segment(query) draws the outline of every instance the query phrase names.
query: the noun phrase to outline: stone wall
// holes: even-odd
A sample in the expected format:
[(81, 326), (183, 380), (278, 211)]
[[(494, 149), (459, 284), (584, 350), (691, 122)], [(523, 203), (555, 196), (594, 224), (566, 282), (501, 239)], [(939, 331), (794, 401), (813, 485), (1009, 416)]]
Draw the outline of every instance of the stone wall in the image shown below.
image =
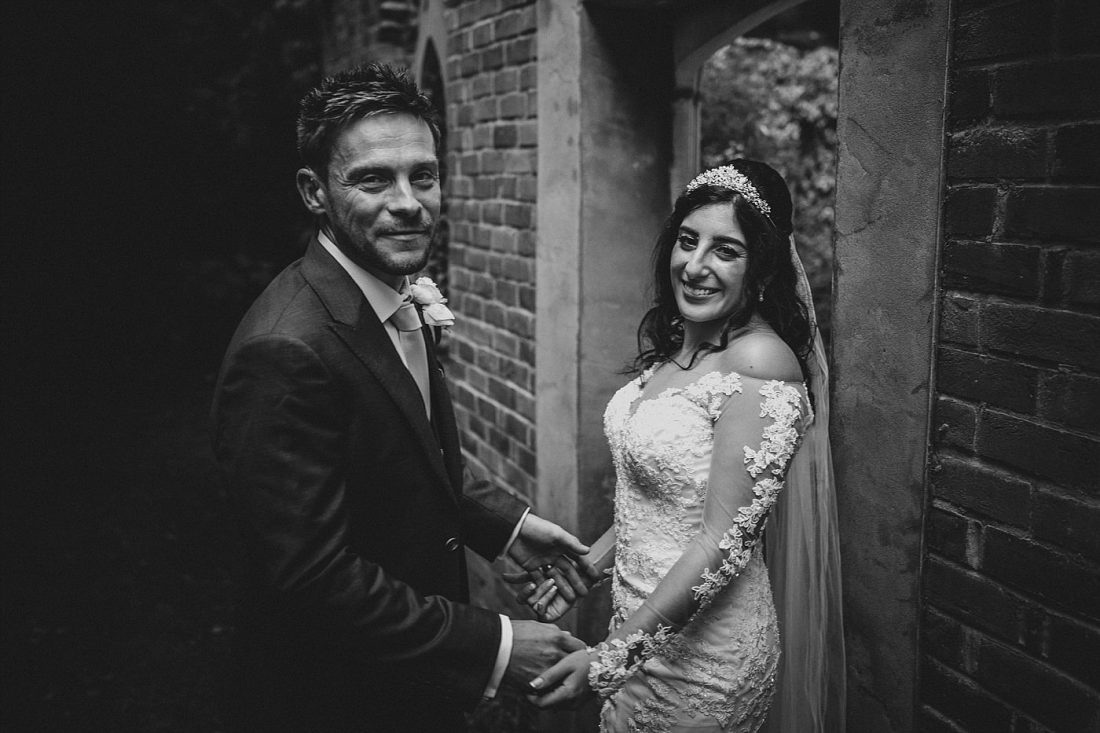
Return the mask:
[(958, 2), (952, 24), (953, 46), (949, 84), (939, 332), (935, 369), (935, 416), (925, 535), (920, 692), (922, 731), (1079, 731), (1100, 729), (1100, 285), (1100, 6), (1091, 0), (1039, 2)]
[(480, 475), (490, 475), (531, 499), (535, 493), (535, 244), (537, 141), (536, 102), (536, 16), (534, 0), (468, 0), (447, 4), (446, 100), (448, 125), (448, 177), (445, 194), (448, 201), (450, 296), (458, 321), (450, 334), (450, 371), (459, 426), (469, 462)]

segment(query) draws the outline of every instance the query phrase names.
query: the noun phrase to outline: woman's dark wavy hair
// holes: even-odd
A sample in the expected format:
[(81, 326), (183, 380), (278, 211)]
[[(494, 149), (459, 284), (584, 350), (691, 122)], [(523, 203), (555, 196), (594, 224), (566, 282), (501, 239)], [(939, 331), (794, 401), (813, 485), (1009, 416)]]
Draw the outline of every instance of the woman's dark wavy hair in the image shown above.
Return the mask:
[(641, 320), (637, 335), (639, 352), (626, 373), (637, 373), (655, 363), (672, 359), (683, 343), (683, 331), (670, 277), (670, 262), (682, 222), (693, 210), (714, 203), (732, 203), (736, 218), (747, 240), (748, 262), (744, 286), (744, 306), (729, 317), (718, 344), (702, 344), (685, 368), (689, 368), (701, 354), (724, 349), (732, 332), (746, 325), (754, 313), (758, 313), (794, 352), (806, 377), (806, 358), (812, 349), (814, 335), (807, 308), (797, 294), (797, 274), (790, 258), (789, 239), (792, 232), (792, 204), (790, 194), (781, 176), (765, 163), (737, 158), (729, 163), (746, 176), (772, 209), (770, 217), (761, 213), (740, 194), (727, 188), (705, 185), (679, 197), (657, 240), (653, 255), (654, 304)]

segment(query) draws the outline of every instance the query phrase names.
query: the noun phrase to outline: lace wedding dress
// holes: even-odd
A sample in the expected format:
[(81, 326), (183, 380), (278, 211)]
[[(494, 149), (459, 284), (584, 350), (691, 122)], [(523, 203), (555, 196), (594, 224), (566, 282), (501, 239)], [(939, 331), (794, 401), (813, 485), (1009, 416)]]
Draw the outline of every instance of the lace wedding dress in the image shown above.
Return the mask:
[(615, 559), (612, 577), (612, 642), (602, 644), (590, 678), (605, 701), (601, 715), (601, 731), (758, 731), (763, 725), (773, 696), (779, 657), (779, 636), (769, 579), (762, 555), (763, 525), (782, 488), (787, 466), (812, 415), (803, 384), (758, 379), (713, 371), (682, 388), (669, 388), (655, 396), (643, 398), (643, 389), (657, 367), (653, 367), (615, 393), (605, 412), (605, 427), (617, 475), (615, 498)]

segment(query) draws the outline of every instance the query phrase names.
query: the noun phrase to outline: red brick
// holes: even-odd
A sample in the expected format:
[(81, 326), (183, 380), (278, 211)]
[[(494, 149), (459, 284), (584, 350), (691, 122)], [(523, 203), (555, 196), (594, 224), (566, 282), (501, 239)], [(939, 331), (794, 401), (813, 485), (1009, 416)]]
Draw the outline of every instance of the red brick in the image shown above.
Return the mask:
[(1100, 631), (1076, 620), (1056, 615), (1050, 615), (1047, 627), (1048, 640), (1046, 658), (1049, 663), (1096, 690), (1100, 690), (1100, 664), (1096, 664), (1100, 657)]
[(922, 733), (965, 733), (964, 730), (945, 718), (939, 713), (927, 706), (922, 706), (919, 711), (918, 722), (918, 729)]
[(1093, 0), (1062, 0), (1057, 27), (1058, 49), (1062, 54), (1081, 53), (1089, 53), (1094, 54), (1100, 52), (1100, 34), (1097, 29), (1100, 29), (1100, 4)]
[(1041, 178), (1047, 176), (1047, 132), (1041, 129), (1015, 128), (983, 128), (954, 134), (949, 137), (947, 152), (947, 174), (950, 179), (960, 179)]
[(1095, 478), (1100, 475), (1100, 440), (1073, 434), (993, 410), (985, 410), (982, 416), (977, 435), (977, 452), (980, 456), (1006, 464), (1024, 473), (1048, 479), (1061, 485), (1100, 495), (1100, 483)]
[(952, 49), (954, 58), (958, 61), (988, 60), (1037, 54), (1048, 50), (1050, 45), (1051, 9), (1044, 3), (1030, 0), (967, 12), (960, 12), (955, 23), (955, 35)]
[(952, 75), (949, 94), (949, 118), (952, 128), (957, 129), (967, 124), (983, 119), (989, 113), (991, 102), (991, 77), (988, 71), (980, 68), (970, 70), (955, 70)]
[(1031, 506), (1031, 487), (1029, 483), (1007, 473), (982, 465), (979, 461), (944, 456), (939, 458), (938, 470), (932, 475), (932, 487), (933, 495), (966, 510), (1000, 521), (1026, 528), (1029, 522)]
[(960, 619), (964, 624), (988, 634), (1010, 641), (1017, 640), (1019, 633), (1019, 620), (1028, 606), (1027, 602), (982, 574), (930, 556), (925, 564), (923, 576), (923, 592), (926, 603)]
[(1012, 715), (1010, 710), (967, 678), (935, 662), (925, 660), (921, 667), (920, 685), (923, 701), (940, 714), (957, 724), (969, 733), (1002, 733), (1008, 730)]
[(1007, 408), (1017, 412), (1031, 414), (1035, 413), (1036, 393), (1039, 371), (1018, 362), (981, 355), (942, 346), (937, 355), (936, 388), (937, 392), (976, 402), (981, 402)]
[(1032, 520), (1032, 529), (1036, 538), (1080, 554), (1093, 562), (1100, 564), (1100, 534), (1097, 530), (1100, 525), (1100, 503), (1063, 494), (1040, 490), (1036, 492)]
[[(1100, 183), (1100, 128), (1100, 124), (1091, 123), (1059, 127), (1054, 134), (1054, 147), (1053, 178), (1058, 181), (1072, 181), (1086, 183)], [(1095, 3), (1095, 7), (1100, 8), (1100, 3)]]
[(518, 132), (515, 124), (502, 124), (493, 128), (492, 133), (492, 143), (494, 147), (501, 148), (510, 148), (515, 146), (518, 141)]
[(943, 250), (944, 284), (946, 288), (1033, 298), (1039, 293), (1039, 269), (1040, 249), (1034, 246), (997, 244), (981, 242), (948, 241)]
[(1095, 622), (1100, 619), (1100, 576), (1079, 560), (1065, 553), (1007, 533), (994, 527), (986, 527), (983, 570), (990, 578), (1031, 597), (1037, 598), (1070, 614), (1081, 615)]
[(989, 187), (953, 187), (948, 191), (944, 206), (945, 227), (947, 234), (957, 236), (984, 237), (991, 234), (994, 220), (994, 211), (996, 204), (996, 190)]
[(993, 116), (1002, 119), (1043, 118), (1075, 118), (1100, 112), (1100, 57), (1063, 59), (1010, 66), (998, 70), (994, 78), (993, 95)]
[(941, 301), (940, 322), (940, 338), (943, 342), (954, 343), (969, 346), (977, 346), (979, 342), (979, 332), (978, 328), (980, 304), (976, 299), (952, 293), (946, 293)]
[(484, 71), (491, 71), (499, 69), (504, 65), (504, 50), (502, 46), (498, 44), (489, 47), (480, 52), (479, 57), (480, 68)]
[(1100, 434), (1100, 379), (1084, 375), (1067, 373), (1054, 373), (1048, 375), (1042, 380), (1039, 391), (1039, 407), (1038, 414), (1045, 419), (1071, 427)]
[(1079, 731), (1096, 730), (1100, 724), (1100, 696), (1017, 650), (990, 640), (981, 640), (978, 669), (974, 676), (978, 683), (1003, 699), (1011, 701), (1013, 706), (1043, 724), (1055, 730), (1066, 731)]
[(951, 561), (962, 564), (966, 562), (966, 553), (968, 522), (965, 517), (934, 507), (930, 507), (926, 516), (925, 535), (926, 546), (928, 551)]
[(1021, 187), (1010, 192), (1007, 199), (1004, 235), (1011, 238), (1053, 240), (1077, 240), (1096, 243), (1100, 229), (1100, 188), (1056, 187)]
[(954, 619), (926, 606), (923, 610), (920, 629), (921, 653), (931, 657), (954, 669), (964, 670), (971, 665), (971, 660), (967, 659), (966, 648), (969, 635), (964, 627)]
[(520, 311), (510, 310), (507, 314), (507, 326), (508, 330), (524, 338), (534, 338), (534, 319), (530, 314)]
[(1066, 253), (1062, 270), (1062, 295), (1070, 303), (1074, 305), (1091, 306), (1100, 306), (1100, 251), (1072, 251)]
[(521, 38), (517, 39), (508, 43), (507, 50), (507, 63), (510, 65), (519, 65), (536, 59), (536, 49), (533, 35)]
[(937, 396), (934, 410), (933, 419), (937, 444), (954, 446), (971, 454), (974, 450), (974, 445), (977, 417), (976, 409), (971, 405), (941, 396)]
[(988, 303), (983, 307), (980, 325), (983, 345), (987, 350), (1011, 353), (1047, 361), (1075, 365), (1095, 370), (1100, 369), (1100, 317), (1066, 311), (1003, 303)]

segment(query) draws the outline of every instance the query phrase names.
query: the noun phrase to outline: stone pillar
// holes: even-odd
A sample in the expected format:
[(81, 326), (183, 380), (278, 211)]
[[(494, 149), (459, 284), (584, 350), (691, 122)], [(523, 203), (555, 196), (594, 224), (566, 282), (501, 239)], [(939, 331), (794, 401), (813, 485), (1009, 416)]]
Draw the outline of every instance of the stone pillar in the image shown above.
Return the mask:
[(922, 521), (926, 502), (925, 477), (929, 432), (930, 390), (942, 176), (944, 103), (949, 9), (948, 0), (907, 3), (841, 0), (841, 65), (838, 131), (839, 142), (833, 336), (833, 394), (832, 433), (839, 497), (848, 662), (848, 730), (854, 733), (906, 732), (914, 730)]
[[(629, 378), (619, 373), (636, 352), (636, 328), (650, 300), (651, 251), (669, 203), (668, 178), (670, 148), (671, 32), (657, 11), (591, 7), (577, 0), (540, 0), (538, 7), (538, 172), (536, 337), (538, 456), (537, 509), (591, 542), (610, 524), (613, 476), (608, 448), (602, 432), (602, 414), (609, 397)], [(585, 638), (602, 637), (609, 614), (606, 603), (587, 603), (575, 627)]]

